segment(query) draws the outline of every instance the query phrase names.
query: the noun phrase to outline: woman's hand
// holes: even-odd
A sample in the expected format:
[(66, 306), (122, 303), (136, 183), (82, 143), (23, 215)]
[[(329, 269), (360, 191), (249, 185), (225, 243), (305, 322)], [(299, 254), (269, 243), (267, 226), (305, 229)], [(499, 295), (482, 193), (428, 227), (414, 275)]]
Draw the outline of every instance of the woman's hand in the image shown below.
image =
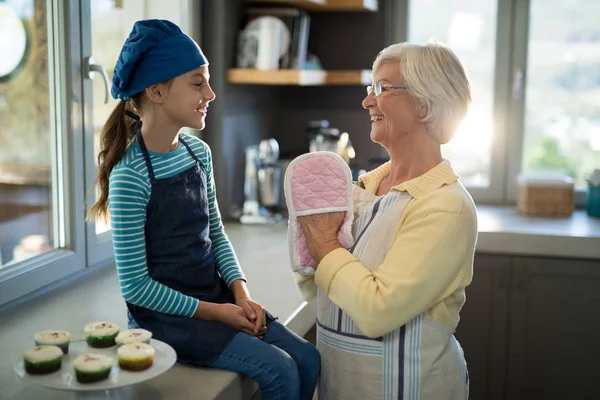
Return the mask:
[(266, 312), (264, 308), (259, 304), (254, 301), (249, 297), (244, 298), (236, 299), (236, 304), (244, 310), (245, 314), (249, 321), (254, 322), (254, 325), (252, 331), (255, 336), (263, 336), (258, 334), (262, 331), (266, 331)]
[(345, 216), (345, 212), (336, 212), (332, 213), (316, 214), (306, 216), (298, 217), (298, 221), (304, 234), (307, 239), (308, 244), (308, 248), (312, 256), (318, 264), (329, 252), (342, 247), (337, 239), (338, 232), (344, 220)]

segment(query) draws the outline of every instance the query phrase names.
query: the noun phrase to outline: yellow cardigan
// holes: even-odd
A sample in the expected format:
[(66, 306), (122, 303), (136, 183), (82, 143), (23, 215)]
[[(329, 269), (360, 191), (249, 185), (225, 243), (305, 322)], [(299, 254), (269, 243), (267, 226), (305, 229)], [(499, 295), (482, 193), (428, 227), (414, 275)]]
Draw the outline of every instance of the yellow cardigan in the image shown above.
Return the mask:
[[(459, 181), (450, 163), (446, 159), (423, 175), (396, 186), (391, 190), (406, 191), (412, 196), (403, 213), (395, 233), (395, 239), (382, 264), (373, 272), (368, 269), (353, 255), (345, 249), (336, 249), (325, 256), (318, 266), (314, 277), (295, 274), (296, 280), (305, 300), (310, 301), (315, 297), (317, 286), (326, 292), (327, 296), (350, 316), (361, 330), (368, 336), (377, 337), (397, 329), (421, 313), (427, 311), (430, 316), (452, 329), (456, 329), (459, 319), (459, 312), (465, 301), (465, 287), (471, 282), (473, 270), (473, 260), (477, 234), (477, 222), (475, 206), (469, 194)], [(390, 164), (387, 163), (360, 178), (366, 190), (375, 194), (380, 183), (390, 172)]]

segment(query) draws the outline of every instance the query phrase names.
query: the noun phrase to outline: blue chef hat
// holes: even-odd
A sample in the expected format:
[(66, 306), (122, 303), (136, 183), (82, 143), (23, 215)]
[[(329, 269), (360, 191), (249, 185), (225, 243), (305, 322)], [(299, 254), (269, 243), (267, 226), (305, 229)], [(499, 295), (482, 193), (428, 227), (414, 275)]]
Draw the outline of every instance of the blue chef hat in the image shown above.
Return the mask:
[(111, 93), (114, 98), (126, 101), (133, 95), (140, 92), (147, 87), (173, 78), (188, 72), (208, 63), (199, 46), (176, 25), (166, 20), (151, 19), (136, 22), (132, 31), (123, 46), (114, 71)]

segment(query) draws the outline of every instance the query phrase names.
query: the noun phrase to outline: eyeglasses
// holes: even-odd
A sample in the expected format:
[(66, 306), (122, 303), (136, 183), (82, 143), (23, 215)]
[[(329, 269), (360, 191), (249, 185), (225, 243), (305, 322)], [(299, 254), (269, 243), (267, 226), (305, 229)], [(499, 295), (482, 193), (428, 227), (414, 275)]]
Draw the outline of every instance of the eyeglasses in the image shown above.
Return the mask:
[(395, 84), (383, 84), (380, 82), (376, 82), (372, 85), (367, 87), (367, 95), (368, 95), (373, 91), (375, 95), (375, 97), (379, 97), (382, 93), (383, 91), (391, 88), (400, 89), (407, 89), (407, 85)]

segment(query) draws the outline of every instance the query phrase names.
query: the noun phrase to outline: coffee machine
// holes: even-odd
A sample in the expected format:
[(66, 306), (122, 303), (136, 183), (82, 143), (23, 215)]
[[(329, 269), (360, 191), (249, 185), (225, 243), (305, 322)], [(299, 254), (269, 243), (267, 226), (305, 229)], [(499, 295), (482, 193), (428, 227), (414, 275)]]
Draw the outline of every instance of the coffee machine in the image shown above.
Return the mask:
[(350, 135), (346, 132), (340, 132), (337, 128), (329, 127), (329, 120), (318, 120), (314, 121), (309, 121), (307, 126), (308, 152), (326, 151), (333, 152), (341, 156), (351, 169), (354, 181), (358, 178), (358, 172), (355, 167), (355, 151), (350, 140)]
[(245, 224), (270, 224), (277, 223), (283, 220), (282, 215), (277, 211), (280, 203), (281, 187), (281, 169), (278, 165), (279, 153), (279, 146), (277, 141), (271, 138), (263, 140), (257, 145), (247, 147), (245, 151), (245, 170), (244, 193), (245, 199), (242, 214), (239, 221)]

